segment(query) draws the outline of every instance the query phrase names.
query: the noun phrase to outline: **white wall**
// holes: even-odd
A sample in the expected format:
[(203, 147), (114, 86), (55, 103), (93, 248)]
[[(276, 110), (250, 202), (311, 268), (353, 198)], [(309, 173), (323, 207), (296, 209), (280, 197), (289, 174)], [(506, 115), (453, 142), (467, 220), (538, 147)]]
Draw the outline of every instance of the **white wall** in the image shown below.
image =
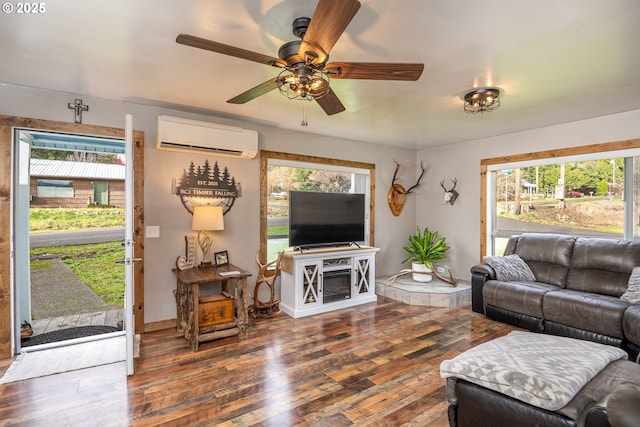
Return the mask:
[[(421, 226), (427, 226), (445, 236), (451, 248), (447, 262), (459, 276), (466, 279), (470, 277), (469, 269), (480, 260), (480, 163), (482, 159), (569, 147), (640, 138), (640, 110), (628, 112), (489, 138), (476, 140), (450, 146), (444, 146), (420, 151), (417, 157), (431, 164), (430, 178), (418, 197), (417, 206), (417, 223)], [(453, 206), (442, 204), (443, 191), (439, 184), (442, 179), (450, 180), (455, 177), (459, 180), (456, 189), (460, 195)], [(499, 110), (489, 114), (500, 114)], [(477, 117), (468, 117), (470, 121)], [(451, 186), (448, 180), (447, 187)]]
[[(145, 226), (154, 225), (160, 226), (160, 238), (145, 239), (145, 323), (175, 318), (175, 304), (172, 291), (175, 287), (175, 276), (171, 271), (178, 256), (184, 254), (184, 235), (190, 233), (191, 216), (181, 204), (179, 197), (171, 193), (172, 178), (179, 178), (191, 161), (200, 166), (207, 157), (212, 164), (216, 159), (221, 167), (228, 167), (230, 172), (242, 185), (242, 195), (225, 217), (225, 231), (215, 233), (212, 251), (228, 250), (232, 263), (252, 271), (254, 278), (257, 273), (254, 257), (259, 247), (259, 159), (245, 160), (195, 154), (159, 151), (155, 149), (156, 131), (156, 117), (161, 114), (209, 121), (256, 130), (259, 135), (259, 147), (263, 149), (372, 163), (376, 165), (375, 245), (382, 248), (378, 255), (377, 275), (392, 274), (405, 267), (399, 263), (404, 258), (403, 247), (409, 234), (414, 231), (416, 222), (416, 195), (408, 197), (407, 205), (399, 217), (393, 217), (387, 205), (386, 198), (395, 166), (393, 159), (400, 161), (411, 160), (404, 174), (407, 183), (413, 184), (416, 152), (353, 141), (282, 130), (275, 127), (124, 102), (120, 102), (80, 95), (39, 90), (0, 84), (0, 114), (68, 122), (73, 122), (74, 112), (66, 107), (78, 97), (91, 109), (83, 114), (83, 123), (87, 124), (114, 127), (124, 127), (124, 114), (133, 113), (134, 129), (145, 132), (145, 193), (144, 208)], [(425, 182), (434, 181), (433, 172), (428, 172)], [(250, 291), (256, 281), (249, 278)]]

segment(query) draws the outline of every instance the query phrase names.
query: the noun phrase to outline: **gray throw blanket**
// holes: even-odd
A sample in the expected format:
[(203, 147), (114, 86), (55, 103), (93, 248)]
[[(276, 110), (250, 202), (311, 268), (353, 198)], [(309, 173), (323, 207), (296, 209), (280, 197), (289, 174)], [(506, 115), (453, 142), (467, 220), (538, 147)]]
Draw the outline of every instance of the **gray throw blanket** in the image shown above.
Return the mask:
[(509, 396), (537, 407), (553, 411), (562, 408), (594, 377), (612, 361), (628, 357), (625, 351), (619, 348), (577, 339), (526, 332), (513, 331), (508, 335), (479, 345), (459, 355), (453, 359), (442, 361), (440, 368), (442, 378), (459, 378)]

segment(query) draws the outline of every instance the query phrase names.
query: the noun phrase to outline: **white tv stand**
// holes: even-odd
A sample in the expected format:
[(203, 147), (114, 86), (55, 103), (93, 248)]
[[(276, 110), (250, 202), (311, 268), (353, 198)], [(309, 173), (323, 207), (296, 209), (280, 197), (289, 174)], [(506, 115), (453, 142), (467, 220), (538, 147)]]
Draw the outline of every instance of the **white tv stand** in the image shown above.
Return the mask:
[(364, 246), (309, 250), (285, 252), (282, 259), (281, 294), (280, 308), (291, 317), (297, 318), (377, 301), (377, 297), (375, 293), (375, 254), (380, 248)]

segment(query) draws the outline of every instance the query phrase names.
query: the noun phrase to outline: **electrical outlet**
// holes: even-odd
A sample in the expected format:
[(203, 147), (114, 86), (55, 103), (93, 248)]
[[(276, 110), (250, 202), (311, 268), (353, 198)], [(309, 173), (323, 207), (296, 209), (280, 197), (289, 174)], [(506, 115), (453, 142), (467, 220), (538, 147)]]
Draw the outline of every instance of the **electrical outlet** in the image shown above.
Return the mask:
[(147, 226), (145, 232), (145, 237), (148, 238), (159, 238), (160, 234), (160, 227), (158, 226)]
[(439, 274), (445, 273), (445, 268), (443, 267), (437, 266), (439, 267), (436, 267), (436, 268), (437, 273), (441, 273)]

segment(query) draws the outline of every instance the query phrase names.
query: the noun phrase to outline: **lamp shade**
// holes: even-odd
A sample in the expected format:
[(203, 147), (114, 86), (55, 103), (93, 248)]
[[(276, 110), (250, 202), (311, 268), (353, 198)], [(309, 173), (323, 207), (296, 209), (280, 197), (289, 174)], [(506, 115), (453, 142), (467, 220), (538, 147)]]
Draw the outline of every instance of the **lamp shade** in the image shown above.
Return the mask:
[(224, 230), (223, 210), (222, 207), (216, 206), (210, 206), (198, 206), (194, 207), (192, 223), (192, 230), (197, 231), (207, 231)]

